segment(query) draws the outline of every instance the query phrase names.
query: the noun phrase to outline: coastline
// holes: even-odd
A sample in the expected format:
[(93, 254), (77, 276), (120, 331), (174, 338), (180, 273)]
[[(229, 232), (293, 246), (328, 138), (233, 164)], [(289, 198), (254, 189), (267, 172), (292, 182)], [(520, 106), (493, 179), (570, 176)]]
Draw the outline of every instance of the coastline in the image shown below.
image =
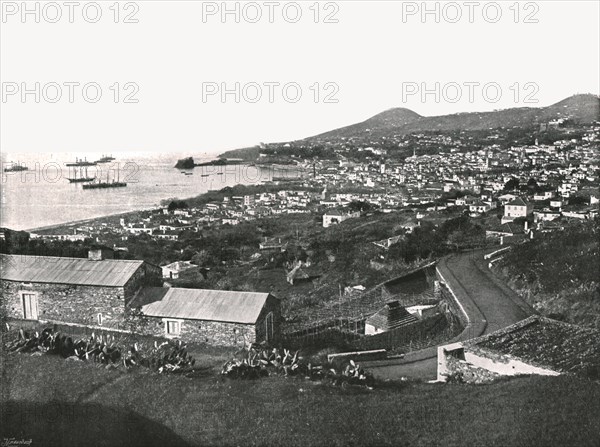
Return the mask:
[[(141, 213), (150, 211), (162, 205), (157, 204), (151, 207), (141, 209), (125, 211), (117, 213), (104, 215), (90, 218), (80, 219), (53, 224), (37, 227), (19, 230), (14, 231), (24, 231), (30, 233), (34, 233), (42, 231), (47, 231), (64, 227), (71, 227), (75, 225), (81, 225), (104, 219), (112, 219), (125, 217), (134, 213)], [(181, 198), (172, 197), (168, 197), (160, 200), (177, 200), (188, 201), (200, 199), (208, 194), (218, 193), (229, 186), (223, 186), (225, 187), (215, 190), (208, 190), (198, 195)], [(231, 187), (248, 186), (265, 186), (271, 183), (269, 180), (268, 182), (253, 184), (249, 184), (237, 183)]]
[(109, 214), (92, 218), (83, 219), (71, 221), (39, 227), (31, 228), (30, 229), (16, 230), (14, 231), (22, 231), (30, 233), (34, 233), (40, 231), (44, 231), (63, 226), (68, 226), (79, 225), (95, 221), (101, 219), (112, 218), (116, 218), (128, 215), (132, 213), (148, 211), (150, 208), (148, 209), (134, 210), (113, 214)]

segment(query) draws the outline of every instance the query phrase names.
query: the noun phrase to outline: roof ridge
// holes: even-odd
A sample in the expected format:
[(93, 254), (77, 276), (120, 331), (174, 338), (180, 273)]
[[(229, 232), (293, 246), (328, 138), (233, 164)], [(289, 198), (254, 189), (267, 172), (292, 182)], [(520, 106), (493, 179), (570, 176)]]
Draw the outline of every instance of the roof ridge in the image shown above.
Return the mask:
[[(174, 287), (169, 287), (168, 290), (176, 290), (199, 291), (209, 291), (213, 292), (232, 293), (246, 294), (265, 295), (269, 295), (271, 292), (260, 292), (246, 291), (224, 290), (220, 289), (198, 288)], [(156, 286), (152, 287), (147, 288), (155, 288), (159, 289), (165, 287)]]
[[(92, 260), (88, 258), (73, 257), (67, 256), (59, 256), (37, 255), (13, 254), (0, 253), (1, 256), (22, 257), (36, 258), (57, 259), (69, 259), (87, 261), (96, 262), (100, 262), (98, 261)], [(142, 263), (146, 261), (141, 260), (118, 259), (104, 259), (101, 261), (107, 261), (130, 262), (140, 262)]]

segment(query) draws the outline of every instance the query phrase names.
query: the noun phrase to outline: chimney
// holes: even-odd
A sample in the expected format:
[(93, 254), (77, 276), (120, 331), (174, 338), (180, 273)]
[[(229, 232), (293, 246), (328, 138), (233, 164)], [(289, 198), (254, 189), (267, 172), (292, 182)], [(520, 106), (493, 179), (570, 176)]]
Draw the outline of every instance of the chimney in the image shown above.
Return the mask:
[(106, 259), (114, 259), (114, 251), (108, 247), (103, 247), (97, 246), (95, 247), (91, 247), (88, 252), (88, 260), (99, 261)]

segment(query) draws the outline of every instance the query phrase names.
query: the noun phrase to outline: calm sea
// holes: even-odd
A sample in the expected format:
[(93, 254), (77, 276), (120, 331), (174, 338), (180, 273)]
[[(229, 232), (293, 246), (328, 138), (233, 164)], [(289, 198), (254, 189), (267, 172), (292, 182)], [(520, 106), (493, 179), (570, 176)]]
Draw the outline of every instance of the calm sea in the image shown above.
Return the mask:
[[(73, 168), (65, 165), (76, 160), (76, 154), (2, 154), (2, 166), (0, 226), (15, 229), (30, 229), (72, 221), (93, 218), (112, 214), (155, 207), (163, 200), (174, 198), (182, 199), (196, 196), (205, 192), (239, 184), (255, 184), (270, 180), (273, 174), (272, 170), (243, 165), (236, 165), (224, 167), (198, 167), (189, 171), (182, 171), (173, 167), (180, 155), (159, 156), (125, 155), (112, 154), (116, 159), (110, 162), (87, 168), (87, 177), (98, 177), (105, 181), (121, 180), (127, 183), (128, 187), (84, 190), (81, 183), (70, 183), (67, 179), (75, 176)], [(4, 172), (11, 162), (23, 164), (30, 170), (18, 172)], [(96, 161), (102, 154), (86, 155), (88, 161)], [(194, 156), (196, 163), (211, 159)], [(77, 176), (86, 171), (77, 169)]]

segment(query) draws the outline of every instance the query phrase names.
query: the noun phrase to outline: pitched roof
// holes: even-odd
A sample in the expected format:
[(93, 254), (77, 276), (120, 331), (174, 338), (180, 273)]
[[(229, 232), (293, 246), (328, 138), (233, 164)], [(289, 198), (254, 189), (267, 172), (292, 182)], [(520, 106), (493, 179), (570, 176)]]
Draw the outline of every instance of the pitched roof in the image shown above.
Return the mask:
[(507, 203), (507, 205), (514, 206), (526, 206), (528, 205), (522, 198), (518, 197), (517, 198)]
[(264, 293), (198, 289), (150, 287), (142, 289), (130, 304), (131, 307), (141, 307), (142, 312), (147, 316), (167, 318), (189, 319), (209, 321), (217, 321), (248, 324), (255, 324), (270, 294)]
[(376, 313), (366, 319), (366, 323), (384, 331), (390, 330), (416, 322), (419, 319), (413, 315), (397, 302), (388, 303), (388, 304)]
[(586, 328), (535, 315), (508, 327), (484, 336), (467, 341), (465, 345), (474, 350), (481, 350), (509, 356), (516, 358), (536, 366), (548, 368), (558, 372), (581, 373), (588, 367), (600, 367), (600, 330)]
[(144, 262), (136, 260), (121, 260), (107, 259), (99, 261), (90, 260), (86, 258), (59, 257), (20, 255), (9, 255), (1, 254), (0, 259), (0, 279), (5, 280), (28, 282), (114, 287), (123, 287), (132, 276)]
[(525, 232), (523, 226), (517, 225), (512, 222), (508, 222), (503, 224), (495, 226), (489, 230), (487, 230), (491, 233), (495, 233), (512, 234), (521, 234)]

